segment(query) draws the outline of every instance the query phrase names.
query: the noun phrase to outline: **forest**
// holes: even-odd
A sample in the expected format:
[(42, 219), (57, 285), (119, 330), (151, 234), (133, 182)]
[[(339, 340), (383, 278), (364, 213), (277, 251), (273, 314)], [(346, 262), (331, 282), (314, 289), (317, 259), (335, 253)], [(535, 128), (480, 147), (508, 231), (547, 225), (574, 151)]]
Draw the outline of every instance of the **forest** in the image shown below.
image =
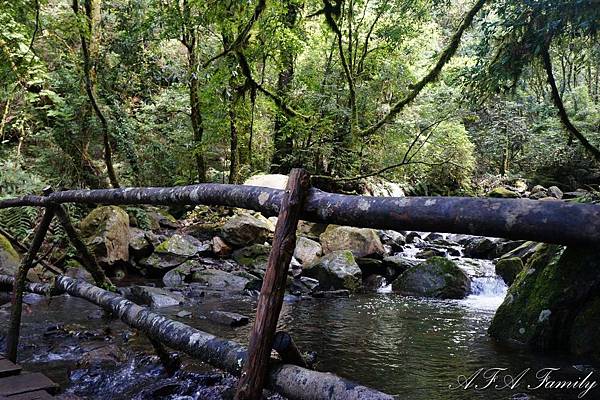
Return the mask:
[(0, 0), (0, 398), (46, 399), (285, 400), (468, 400), (545, 400), (597, 398), (600, 383), (600, 185), (600, 0)]
[(257, 173), (286, 173), (297, 165), (336, 183), (356, 181), (368, 176), (380, 176), (402, 184), (410, 194), (478, 194), (487, 182), (521, 177), (543, 185), (559, 184), (571, 190), (598, 182), (600, 99), (600, 50), (597, 38), (599, 9), (597, 1), (452, 1), (431, 0), (267, 1), (33, 1), (2, 1), (0, 126), (2, 174), (0, 180), (1, 196), (34, 192), (46, 185), (69, 188), (97, 188), (127, 186), (169, 186), (203, 182), (239, 183)]

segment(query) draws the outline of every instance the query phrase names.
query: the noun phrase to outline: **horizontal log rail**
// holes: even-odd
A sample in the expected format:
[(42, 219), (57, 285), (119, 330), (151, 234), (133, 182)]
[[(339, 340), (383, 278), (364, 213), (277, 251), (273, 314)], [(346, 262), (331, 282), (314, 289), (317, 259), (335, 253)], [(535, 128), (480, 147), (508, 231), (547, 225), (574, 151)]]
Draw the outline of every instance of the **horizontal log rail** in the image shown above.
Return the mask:
[[(85, 282), (62, 276), (57, 276), (53, 285), (45, 284), (26, 284), (25, 290), (40, 294), (54, 293), (58, 294), (65, 293), (88, 301), (116, 315), (126, 324), (143, 332), (150, 338), (235, 375), (239, 377), (247, 358), (247, 350), (237, 342), (223, 339), (152, 312), (116, 294)], [(394, 400), (391, 396), (344, 379), (332, 374), (315, 371), (298, 366), (274, 361), (270, 365), (267, 377), (268, 386), (289, 399), (316, 400), (334, 399), (343, 400)], [(10, 289), (14, 284), (15, 278), (0, 274), (0, 289)]]
[[(516, 240), (528, 240), (567, 245), (596, 245), (600, 243), (600, 205), (568, 203), (560, 201), (542, 201), (523, 199), (470, 198), (460, 197), (407, 197), (403, 198), (354, 196), (329, 193), (314, 189), (309, 190), (300, 218), (307, 221), (381, 229), (429, 231), (499, 237)], [(58, 203), (110, 204), (114, 205), (137, 204), (172, 205), (176, 204), (229, 206), (259, 211), (267, 216), (277, 216), (285, 190), (242, 185), (212, 184), (201, 184), (168, 188), (138, 188), (60, 191), (46, 196), (28, 196), (0, 201), (0, 208), (23, 206), (46, 206)]]

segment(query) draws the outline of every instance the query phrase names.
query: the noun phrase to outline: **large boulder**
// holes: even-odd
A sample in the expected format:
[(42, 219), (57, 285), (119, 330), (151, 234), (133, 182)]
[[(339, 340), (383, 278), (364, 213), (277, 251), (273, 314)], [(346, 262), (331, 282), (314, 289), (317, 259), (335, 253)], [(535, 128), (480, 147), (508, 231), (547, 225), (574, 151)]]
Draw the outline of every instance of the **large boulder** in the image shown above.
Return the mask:
[(486, 237), (472, 237), (465, 245), (463, 252), (466, 257), (481, 259), (491, 259), (495, 258), (497, 253), (497, 249), (499, 245), (500, 239), (494, 239)]
[(519, 193), (516, 192), (511, 190), (504, 187), (497, 187), (493, 189), (488, 193), (489, 198), (490, 197), (499, 198), (518, 198), (520, 197)]
[(80, 226), (81, 233), (86, 242), (94, 252), (99, 263), (103, 265), (111, 266), (129, 262), (129, 242), (130, 238), (129, 225), (129, 216), (123, 209), (117, 206), (102, 206), (96, 208), (81, 221)]
[(503, 303), (497, 311), (489, 329), (490, 335), (498, 340), (523, 343), (537, 350), (551, 352), (561, 349), (578, 356), (600, 362), (600, 336), (596, 335), (600, 328), (600, 264), (600, 249), (589, 247), (565, 247), (554, 245), (542, 245), (530, 259), (511, 287)]
[(325, 231), (320, 235), (320, 241), (325, 254), (342, 250), (350, 250), (355, 257), (365, 257), (371, 255), (383, 255), (385, 252), (383, 245), (376, 230), (365, 228), (358, 228), (343, 226), (329, 225)]
[(272, 225), (268, 220), (257, 218), (248, 214), (240, 214), (229, 219), (222, 228), (222, 236), (227, 242), (235, 246), (240, 247), (247, 246), (256, 243), (262, 244), (268, 239), (273, 229)]
[(157, 240), (155, 235), (151, 232), (147, 232), (139, 228), (131, 227), (129, 230), (129, 251), (131, 258), (138, 259), (149, 256), (154, 250), (154, 242)]
[(14, 276), (19, 266), (20, 262), (20, 256), (13, 247), (8, 239), (4, 236), (0, 234), (0, 273), (3, 274)]
[(495, 271), (497, 275), (501, 277), (508, 286), (512, 285), (517, 276), (523, 269), (524, 265), (522, 260), (518, 257), (514, 257), (510, 258), (503, 258), (498, 260), (495, 266)]
[(327, 290), (346, 289), (354, 292), (360, 288), (362, 275), (361, 271), (354, 258), (352, 252), (345, 250), (331, 252), (303, 268), (303, 275), (311, 278), (318, 279), (320, 290)]
[(314, 261), (319, 258), (322, 254), (322, 246), (317, 242), (311, 239), (304, 237), (298, 237), (294, 251), (294, 257), (302, 263), (310, 263)]
[(133, 301), (139, 304), (147, 305), (153, 308), (158, 308), (178, 306), (184, 302), (184, 299), (182, 295), (170, 292), (164, 289), (146, 286), (133, 286), (131, 289), (131, 296)]
[(471, 289), (470, 280), (466, 274), (452, 261), (442, 257), (433, 257), (409, 269), (393, 282), (392, 286), (393, 290), (405, 295), (417, 296), (446, 299), (460, 299), (466, 297)]
[(214, 290), (242, 291), (246, 289), (251, 289), (250, 284), (254, 283), (248, 278), (216, 269), (204, 269), (202, 270), (193, 271), (191, 278), (191, 282), (195, 282)]
[(155, 270), (164, 271), (180, 265), (189, 259), (198, 255), (211, 252), (211, 247), (210, 243), (203, 243), (189, 235), (175, 234), (165, 240), (156, 247), (153, 254), (139, 263), (143, 266)]

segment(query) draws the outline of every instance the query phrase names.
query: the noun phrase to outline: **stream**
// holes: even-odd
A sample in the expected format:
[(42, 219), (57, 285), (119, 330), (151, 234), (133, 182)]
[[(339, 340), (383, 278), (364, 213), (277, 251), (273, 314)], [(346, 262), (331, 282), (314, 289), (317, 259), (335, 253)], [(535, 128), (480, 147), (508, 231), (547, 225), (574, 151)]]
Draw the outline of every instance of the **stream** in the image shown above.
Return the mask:
[[(408, 400), (455, 399), (575, 399), (581, 390), (546, 390), (528, 389), (526, 385), (537, 386), (535, 372), (542, 368), (557, 367), (564, 376), (579, 377), (590, 368), (580, 360), (570, 360), (563, 356), (541, 356), (523, 348), (502, 346), (491, 340), (486, 332), (495, 311), (505, 296), (508, 287), (495, 275), (493, 262), (460, 257), (452, 257), (472, 278), (472, 294), (462, 300), (438, 300), (404, 297), (390, 292), (389, 287), (380, 288), (379, 293), (353, 295), (348, 298), (318, 299), (287, 296), (281, 314), (279, 328), (290, 332), (300, 349), (317, 352), (318, 370), (328, 371)], [(236, 379), (194, 360), (183, 357), (183, 368), (173, 377), (168, 377), (158, 362), (148, 341), (119, 321), (109, 319), (96, 307), (80, 299), (64, 296), (47, 299), (31, 294), (26, 296), (21, 342), (20, 362), (29, 370), (42, 372), (61, 385), (67, 394), (93, 399), (230, 399)], [(253, 317), (256, 297), (222, 293), (210, 293), (194, 302), (193, 306), (159, 309), (161, 313), (215, 335), (246, 343), (251, 324), (236, 329), (215, 324), (204, 317), (212, 310), (232, 311)], [(507, 368), (513, 376), (531, 367), (521, 384), (513, 389), (496, 390), (492, 387), (483, 390), (457, 388), (459, 375), (470, 376), (481, 368)], [(7, 303), (0, 308), (0, 329), (5, 333), (10, 309)], [(185, 309), (193, 314), (181, 319), (175, 315)], [(583, 398), (595, 399), (599, 394), (592, 391)], [(408, 257), (415, 253), (408, 247), (403, 253)]]

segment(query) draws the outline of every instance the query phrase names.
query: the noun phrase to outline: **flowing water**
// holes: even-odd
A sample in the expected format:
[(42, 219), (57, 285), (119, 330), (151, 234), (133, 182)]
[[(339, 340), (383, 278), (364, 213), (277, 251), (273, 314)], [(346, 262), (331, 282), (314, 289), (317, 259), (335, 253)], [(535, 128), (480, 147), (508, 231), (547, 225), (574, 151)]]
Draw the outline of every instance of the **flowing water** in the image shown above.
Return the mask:
[[(413, 400), (496, 399), (574, 399), (583, 390), (528, 390), (526, 385), (537, 386), (534, 372), (542, 368), (557, 367), (571, 379), (581, 378), (588, 369), (580, 360), (542, 356), (522, 348), (499, 346), (489, 338), (486, 332), (494, 313), (506, 293), (506, 285), (493, 273), (493, 264), (489, 261), (456, 258), (460, 266), (472, 276), (473, 293), (464, 300), (447, 301), (404, 297), (391, 293), (362, 294), (346, 298), (324, 299), (298, 299), (287, 296), (281, 315), (279, 328), (289, 331), (301, 349), (317, 352), (318, 358), (317, 369), (332, 372), (405, 399)], [(118, 321), (107, 320), (97, 308), (82, 300), (63, 296), (49, 300), (30, 295), (24, 316), (22, 362), (28, 369), (42, 371), (62, 385), (68, 393), (96, 399), (212, 399), (229, 398), (235, 379), (195, 361), (184, 359), (184, 368), (175, 377), (168, 377), (158, 363), (147, 340), (139, 336)], [(250, 327), (232, 328), (214, 324), (202, 317), (212, 310), (226, 310), (253, 316), (255, 299), (248, 296), (209, 295), (186, 309), (192, 312), (192, 317), (181, 321), (214, 334), (246, 343)], [(514, 389), (495, 390), (492, 386), (482, 390), (457, 388), (459, 376), (470, 376), (481, 368), (505, 368), (513, 375), (532, 369)], [(82, 368), (77, 365), (89, 352), (107, 345), (116, 345), (126, 351), (122, 361)], [(583, 397), (591, 399), (600, 398), (600, 390), (596, 389)], [(172, 316), (182, 308), (160, 310)], [(2, 318), (2, 331), (6, 329), (6, 318)]]

